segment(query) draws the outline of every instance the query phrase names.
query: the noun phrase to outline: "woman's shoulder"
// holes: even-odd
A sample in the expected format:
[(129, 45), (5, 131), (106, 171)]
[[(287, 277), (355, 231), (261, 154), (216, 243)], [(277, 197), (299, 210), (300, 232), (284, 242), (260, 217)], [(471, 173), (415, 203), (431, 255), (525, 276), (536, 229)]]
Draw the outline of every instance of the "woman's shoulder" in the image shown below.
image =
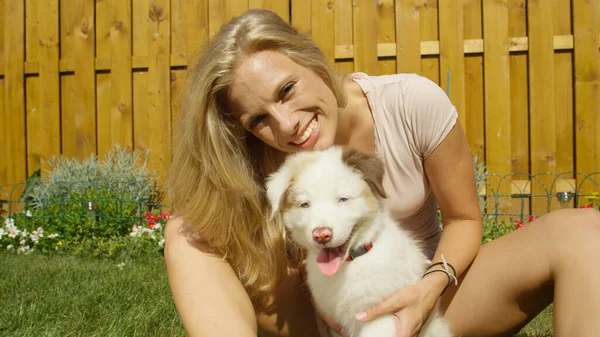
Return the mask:
[(402, 90), (404, 87), (414, 85), (422, 85), (422, 81), (428, 81), (428, 79), (418, 74), (412, 73), (384, 74), (386, 75), (370, 75), (361, 72), (357, 72), (349, 75), (348, 77), (359, 84), (365, 93), (371, 92), (369, 91), (390, 89), (390, 87), (396, 85)]
[(164, 230), (165, 246), (165, 251), (176, 249), (176, 250), (183, 249), (194, 249), (204, 253), (213, 254), (214, 252), (207, 243), (203, 242), (200, 238), (196, 236), (192, 238), (187, 228), (184, 218), (181, 216), (173, 216), (167, 223)]

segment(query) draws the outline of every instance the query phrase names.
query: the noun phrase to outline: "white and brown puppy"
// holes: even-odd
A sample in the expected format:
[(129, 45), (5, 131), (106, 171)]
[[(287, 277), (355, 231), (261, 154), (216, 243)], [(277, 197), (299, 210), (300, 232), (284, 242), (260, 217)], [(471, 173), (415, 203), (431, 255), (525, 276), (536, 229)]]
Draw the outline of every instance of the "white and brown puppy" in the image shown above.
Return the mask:
[[(323, 312), (347, 328), (351, 337), (395, 337), (395, 318), (391, 315), (369, 322), (362, 322), (355, 319), (356, 314), (382, 301), (401, 288), (415, 284), (420, 280), (426, 268), (427, 260), (415, 240), (393, 220), (381, 203), (381, 198), (385, 198), (382, 182), (384, 171), (383, 163), (375, 156), (336, 147), (321, 151), (300, 152), (289, 156), (280, 169), (267, 179), (267, 196), (272, 208), (272, 216), (280, 216), (292, 239), (307, 250), (307, 280), (315, 303)], [(444, 337), (451, 336), (447, 325), (438, 313), (437, 305), (420, 332), (421, 337)]]

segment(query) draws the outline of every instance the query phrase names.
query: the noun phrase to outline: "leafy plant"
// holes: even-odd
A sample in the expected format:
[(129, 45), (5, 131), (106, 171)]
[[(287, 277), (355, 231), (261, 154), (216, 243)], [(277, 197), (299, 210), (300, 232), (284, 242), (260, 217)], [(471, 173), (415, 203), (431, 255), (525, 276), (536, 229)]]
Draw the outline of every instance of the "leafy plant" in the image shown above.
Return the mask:
[(68, 200), (74, 195), (85, 195), (91, 190), (100, 190), (111, 191), (115, 197), (147, 203), (158, 203), (161, 194), (156, 187), (155, 174), (146, 169), (150, 151), (146, 151), (143, 158), (137, 153), (116, 145), (113, 149), (107, 152), (102, 162), (95, 154), (82, 161), (73, 158), (59, 157), (53, 157), (50, 162), (51, 170), (47, 175), (41, 179), (31, 176), (26, 185), (31, 186), (27, 195), (22, 196), (22, 199), (28, 199), (34, 208), (41, 207), (44, 203)]

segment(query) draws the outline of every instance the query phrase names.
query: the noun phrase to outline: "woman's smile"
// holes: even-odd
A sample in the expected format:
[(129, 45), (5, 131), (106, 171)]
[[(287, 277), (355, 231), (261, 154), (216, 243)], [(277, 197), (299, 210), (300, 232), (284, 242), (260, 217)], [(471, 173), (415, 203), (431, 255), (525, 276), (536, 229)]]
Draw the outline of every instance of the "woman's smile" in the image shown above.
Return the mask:
[(304, 129), (295, 140), (291, 141), (292, 144), (302, 149), (311, 148), (316, 142), (318, 138), (319, 131), (319, 127), (318, 116), (316, 113), (315, 115)]

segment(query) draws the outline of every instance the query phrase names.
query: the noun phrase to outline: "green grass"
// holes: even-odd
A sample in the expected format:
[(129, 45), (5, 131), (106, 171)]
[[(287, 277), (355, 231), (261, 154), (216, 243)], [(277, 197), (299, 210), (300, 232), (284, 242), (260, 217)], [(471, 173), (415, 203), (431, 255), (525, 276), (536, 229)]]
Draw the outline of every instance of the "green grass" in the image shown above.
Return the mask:
[[(163, 260), (156, 256), (146, 259), (134, 259), (119, 261), (59, 256), (19, 255), (0, 253), (0, 336), (59, 336), (63, 337), (74, 336), (186, 336), (172, 302)], [(552, 309), (551, 305), (520, 332), (517, 337), (552, 337)], [(126, 263), (122, 269), (116, 266), (121, 262)]]
[(69, 257), (46, 257), (35, 255), (18, 256), (0, 253), (0, 336), (7, 336), (169, 336), (184, 336), (185, 332), (173, 305), (168, 286), (163, 260), (159, 257), (123, 261), (125, 265), (122, 270), (116, 266), (120, 261), (75, 258)]

